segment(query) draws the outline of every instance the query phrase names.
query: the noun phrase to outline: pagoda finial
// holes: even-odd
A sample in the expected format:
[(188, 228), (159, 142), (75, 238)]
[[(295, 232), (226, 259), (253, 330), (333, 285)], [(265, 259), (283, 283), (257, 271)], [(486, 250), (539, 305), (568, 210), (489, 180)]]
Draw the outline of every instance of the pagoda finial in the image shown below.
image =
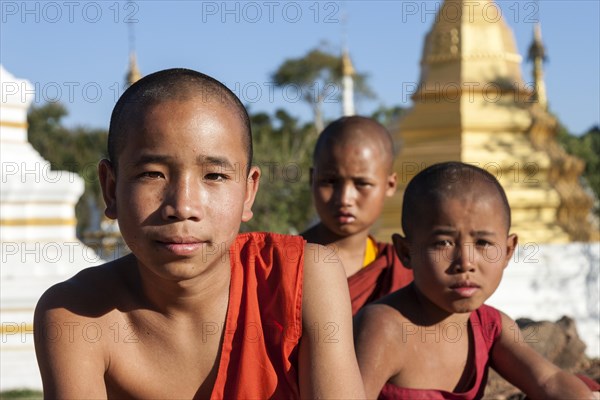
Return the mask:
[(546, 91), (543, 73), (543, 64), (546, 59), (546, 51), (542, 41), (541, 25), (538, 21), (534, 26), (534, 34), (533, 41), (529, 48), (528, 55), (528, 60), (533, 63), (533, 72), (532, 70), (534, 84), (535, 86), (532, 98), (533, 101), (539, 103), (542, 108), (547, 109), (547, 100)]
[(136, 55), (134, 52), (130, 53), (129, 62), (129, 67), (128, 71), (126, 75), (126, 84), (128, 87), (130, 86), (139, 80), (142, 76), (139, 70), (137, 63)]
[(126, 74), (126, 80), (125, 84), (127, 88), (143, 77), (142, 76), (137, 65), (137, 59), (135, 49), (135, 35), (134, 26), (132, 22), (128, 22), (129, 49), (129, 66), (128, 70)]

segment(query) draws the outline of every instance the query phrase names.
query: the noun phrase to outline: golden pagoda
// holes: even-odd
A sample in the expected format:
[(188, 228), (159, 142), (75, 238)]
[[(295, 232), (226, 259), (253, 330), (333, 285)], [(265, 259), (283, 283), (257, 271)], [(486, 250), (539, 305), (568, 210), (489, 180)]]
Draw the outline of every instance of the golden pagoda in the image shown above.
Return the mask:
[[(401, 149), (394, 166), (399, 182), (399, 191), (386, 205), (377, 226), (376, 237), (387, 241), (392, 233), (401, 231), (400, 227), (403, 191), (407, 183), (417, 172), (434, 163), (453, 160), (471, 163), (485, 169), (497, 177), (507, 192), (513, 215), (513, 231), (519, 234), (521, 243), (556, 243), (597, 239), (597, 229), (593, 229), (590, 222), (591, 199), (584, 193), (578, 181), (583, 169), (582, 161), (566, 154), (555, 140), (557, 122), (546, 110), (545, 94), (540, 62), (534, 62), (535, 91), (523, 81), (520, 67), (521, 61), (512, 32), (500, 15), (492, 21), (488, 16), (490, 7), (499, 7), (491, 0), (483, 0), (476, 3), (457, 0), (446, 0), (441, 7), (434, 24), (426, 37), (421, 62), (421, 76), (412, 96), (414, 105), (401, 121), (393, 137)], [(541, 33), (536, 33), (538, 48), (531, 53), (540, 58)]]
[(128, 87), (139, 80), (142, 76), (138, 68), (136, 56), (134, 52), (130, 52), (129, 64), (129, 68), (126, 75), (126, 86)]

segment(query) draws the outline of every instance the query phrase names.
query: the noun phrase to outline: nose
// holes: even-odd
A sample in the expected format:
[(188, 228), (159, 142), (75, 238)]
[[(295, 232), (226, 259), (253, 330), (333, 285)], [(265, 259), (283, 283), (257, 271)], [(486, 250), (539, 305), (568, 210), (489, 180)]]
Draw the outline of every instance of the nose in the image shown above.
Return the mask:
[(456, 272), (473, 272), (475, 269), (476, 259), (476, 251), (474, 243), (466, 242), (468, 243), (463, 243), (457, 246), (457, 253), (454, 262)]
[(162, 208), (162, 218), (169, 221), (179, 221), (188, 220), (199, 221), (202, 217), (202, 200), (203, 192), (200, 184), (195, 182), (191, 176), (185, 176), (174, 180), (168, 185)]
[(356, 198), (356, 189), (351, 182), (342, 182), (335, 188), (336, 204), (343, 206), (352, 206)]

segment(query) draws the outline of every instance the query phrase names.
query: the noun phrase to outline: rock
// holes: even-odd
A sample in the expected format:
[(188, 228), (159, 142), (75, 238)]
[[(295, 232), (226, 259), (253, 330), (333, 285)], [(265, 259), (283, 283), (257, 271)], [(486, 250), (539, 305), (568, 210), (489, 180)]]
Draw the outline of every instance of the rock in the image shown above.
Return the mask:
[[(600, 383), (600, 360), (590, 360), (585, 354), (585, 343), (579, 338), (574, 320), (568, 317), (564, 316), (556, 322), (542, 321), (537, 322), (532, 320), (523, 318), (516, 321), (520, 328), (524, 338), (527, 343), (546, 358), (564, 370), (574, 373), (581, 373)], [(505, 380), (494, 371), (490, 371), (484, 399), (511, 400), (520, 400), (525, 398), (524, 394)]]

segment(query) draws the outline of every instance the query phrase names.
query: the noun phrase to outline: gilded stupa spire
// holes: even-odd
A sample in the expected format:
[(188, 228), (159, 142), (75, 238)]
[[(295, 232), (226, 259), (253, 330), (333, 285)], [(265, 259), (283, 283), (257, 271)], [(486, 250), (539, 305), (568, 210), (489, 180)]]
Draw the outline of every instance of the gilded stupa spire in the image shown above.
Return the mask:
[(543, 64), (546, 59), (546, 51), (542, 41), (541, 27), (539, 22), (534, 25), (534, 38), (532, 43), (529, 48), (528, 55), (528, 60), (533, 63), (533, 78), (535, 87), (532, 100), (539, 103), (539, 104), (543, 109), (547, 109), (547, 100), (546, 91), (543, 73)]
[(342, 75), (345, 76), (350, 76), (350, 77), (354, 76), (355, 72), (355, 70), (352, 63), (347, 46), (345, 46), (342, 53)]
[(131, 52), (133, 53), (130, 53), (129, 62), (129, 67), (128, 71), (126, 75), (126, 83), (127, 87), (131, 86), (133, 84), (140, 79), (141, 79), (142, 76), (139, 70), (137, 63), (136, 55), (135, 52)]
[(129, 22), (128, 24), (129, 42), (129, 65), (127, 73), (125, 78), (126, 82), (125, 83), (126, 87), (130, 86), (140, 79), (142, 76), (138, 67), (136, 54), (135, 49), (135, 33), (133, 23)]

